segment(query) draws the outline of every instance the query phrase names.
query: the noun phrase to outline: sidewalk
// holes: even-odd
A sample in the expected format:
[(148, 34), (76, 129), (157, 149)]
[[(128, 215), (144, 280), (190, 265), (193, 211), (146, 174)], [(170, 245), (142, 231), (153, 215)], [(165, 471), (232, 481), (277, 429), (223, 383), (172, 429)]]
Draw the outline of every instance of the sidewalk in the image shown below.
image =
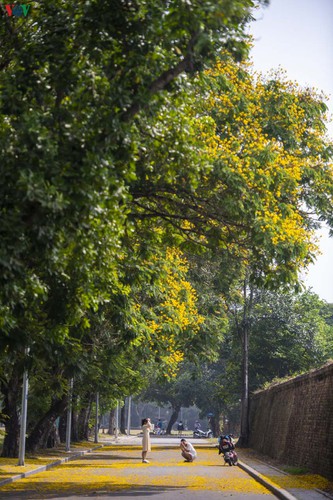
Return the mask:
[(54, 449), (39, 450), (35, 455), (26, 455), (24, 466), (18, 466), (18, 458), (0, 458), (0, 486), (19, 480), (34, 474), (48, 470), (58, 465), (74, 460), (106, 445), (124, 446), (128, 445), (133, 446), (141, 446), (141, 439), (135, 436), (121, 436), (117, 438), (108, 435), (106, 439), (101, 436), (99, 443), (90, 442), (75, 443), (71, 444), (69, 453), (65, 451), (65, 446), (63, 445)]
[(260, 457), (252, 450), (236, 449), (240, 460), (239, 466), (263, 484), (280, 498), (287, 500), (295, 499), (300, 500), (325, 500), (329, 499), (333, 500), (333, 495), (328, 492), (333, 490), (333, 483), (318, 475), (312, 474), (289, 474), (266, 460), (265, 457)]
[(70, 451), (66, 452), (64, 447), (48, 450), (41, 450), (35, 456), (27, 455), (26, 457), (24, 466), (18, 466), (18, 458), (0, 458), (0, 486), (22, 479), (31, 475), (51, 469), (51, 468), (84, 455), (95, 449), (99, 448), (104, 445), (87, 442), (80, 444), (73, 444)]

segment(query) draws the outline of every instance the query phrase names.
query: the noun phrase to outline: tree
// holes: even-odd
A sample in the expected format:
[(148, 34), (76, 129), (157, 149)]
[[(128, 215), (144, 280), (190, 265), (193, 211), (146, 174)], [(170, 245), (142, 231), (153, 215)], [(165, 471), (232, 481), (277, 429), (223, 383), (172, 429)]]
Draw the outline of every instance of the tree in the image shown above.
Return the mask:
[(140, 399), (148, 401), (153, 401), (162, 406), (170, 405), (172, 412), (166, 430), (166, 434), (171, 434), (173, 426), (178, 419), (178, 417), (181, 407), (191, 407), (194, 403), (196, 382), (192, 375), (192, 371), (189, 364), (185, 362), (182, 364), (179, 372), (177, 378), (169, 380), (163, 380), (155, 378), (149, 385), (145, 391), (140, 394)]
[(197, 193), (202, 200), (210, 196), (212, 206), (219, 207), (212, 232), (215, 238), (217, 233), (222, 234), (225, 247), (243, 263), (244, 301), (242, 310), (244, 316), (239, 324), (243, 349), (243, 391), (242, 434), (246, 442), (248, 405), (248, 370), (249, 320), (252, 308), (252, 284), (257, 282), (273, 289), (283, 283), (297, 283), (299, 270), (315, 259), (315, 246), (313, 242), (313, 229), (317, 226), (313, 214), (330, 222), (332, 215), (332, 171), (331, 167), (332, 145), (325, 136), (325, 113), (327, 108), (322, 97), (309, 89), (301, 89), (295, 84), (284, 80), (281, 74), (266, 80), (261, 77), (255, 77), (240, 65), (230, 64), (221, 61), (209, 73), (216, 83), (207, 99), (211, 117), (216, 125), (215, 139), (210, 142), (212, 156), (215, 160), (214, 169), (207, 183), (202, 184), (203, 194)]
[(332, 196), (332, 172), (331, 167), (332, 145), (325, 135), (326, 105), (323, 97), (308, 89), (300, 89), (297, 84), (285, 80), (283, 76), (278, 74), (271, 79), (252, 75), (247, 67), (222, 62), (217, 64), (216, 69), (209, 72), (215, 85), (207, 99), (210, 114), (216, 125), (215, 139), (211, 143), (211, 155), (216, 161), (209, 183), (203, 185), (205, 193), (212, 189), (211, 202), (220, 208), (221, 231), (225, 234), (225, 243), (249, 264), (252, 279), (274, 286), (284, 281), (297, 281), (297, 274), (301, 266), (305, 266), (314, 258), (315, 252), (312, 229), (317, 225), (314, 215), (329, 220), (332, 214), (331, 202)]
[(61, 288), (66, 286), (71, 267), (84, 270), (85, 294), (81, 297), (77, 287), (70, 310), (75, 311), (88, 301), (95, 302), (97, 291), (89, 284), (97, 263), (110, 262), (105, 256), (114, 254), (123, 228), (127, 196), (126, 184), (134, 177), (136, 142), (129, 120), (146, 106), (155, 114), (160, 104), (153, 97), (184, 72), (200, 66), (226, 44), (239, 48), (244, 46), (244, 23), (253, 4), (245, 0), (239, 2), (236, 9), (231, 1), (210, 2), (203, 7), (200, 2), (193, 2), (189, 9), (170, 1), (166, 10), (164, 2), (153, 1), (149, 9), (145, 3), (127, 4), (120, 2), (112, 9), (102, 1), (75, 6), (63, 0), (51, 3), (31, 3), (31, 16), (17, 26), (8, 18), (1, 27), (4, 51), (0, 65), (2, 70), (1, 79), (5, 96), (11, 96), (3, 101), (0, 124), (3, 177), (6, 181), (2, 188), (2, 239), (1, 260), (3, 267), (2, 303), (5, 322), (3, 327), (10, 330), (17, 320), (17, 308), (28, 305), (40, 314), (41, 305), (49, 301), (50, 290), (57, 282)]
[[(239, 287), (239, 294), (234, 296), (234, 304), (229, 303), (229, 326), (218, 349), (218, 360), (202, 363), (201, 367), (186, 366), (187, 374), (195, 383), (189, 387), (193, 400), (203, 416), (212, 414), (211, 425), (216, 436), (220, 433), (238, 433), (241, 414), (240, 398), (244, 387), (242, 365), (243, 351), (240, 337), (243, 335), (242, 326), (244, 315), (248, 324), (249, 358), (249, 392), (253, 392), (274, 380), (297, 374), (321, 366), (332, 357), (332, 327), (329, 323), (330, 310), (327, 304), (311, 291), (297, 292), (290, 290), (271, 291), (253, 286), (251, 314), (242, 296), (242, 289)], [(242, 422), (242, 435), (244, 440), (244, 422)]]
[(248, 408), (250, 391), (257, 389), (265, 383), (274, 379), (292, 375), (320, 366), (331, 357), (332, 351), (327, 345), (331, 345), (333, 332), (326, 319), (329, 315), (325, 302), (313, 293), (306, 291), (302, 293), (293, 291), (289, 289), (275, 292), (259, 288), (254, 285), (244, 281), (243, 295), (234, 296), (234, 303), (230, 306), (231, 328), (240, 344), (234, 348), (235, 359), (243, 359), (241, 374), (239, 374), (239, 384), (242, 394), (242, 412), (240, 444), (246, 446), (248, 435)]
[[(248, 17), (253, 2), (239, 1), (236, 7), (228, 0), (204, 4), (193, 2), (190, 9), (173, 2), (152, 2), (148, 9), (146, 2), (127, 3), (119, 2), (113, 10), (102, 0), (75, 5), (64, 0), (52, 2), (30, 2), (30, 16), (24, 19), (4, 18), (0, 31), (2, 53), (0, 57), (1, 82), (3, 98), (0, 111), (0, 145), (3, 182), (0, 186), (1, 234), (0, 260), (1, 272), (0, 302), (1, 318), (0, 344), (2, 354), (1, 389), (13, 408), (5, 410), (11, 417), (5, 424), (17, 428), (15, 413), (19, 403), (19, 388), (24, 366), (21, 360), (27, 346), (31, 348), (30, 363), (34, 363), (42, 352), (41, 339), (45, 339), (44, 351), (48, 344), (62, 344), (73, 325), (80, 327), (86, 320), (85, 315), (108, 300), (110, 292), (117, 284), (116, 260), (127, 214), (128, 184), (135, 176), (136, 138), (131, 122), (140, 110), (147, 109), (154, 115), (160, 107), (159, 93), (167, 102), (172, 94), (167, 91), (176, 79), (181, 88), (184, 82), (177, 77), (186, 71), (190, 73), (199, 70), (224, 46), (231, 46), (239, 56), (245, 50), (244, 23)], [(10, 380), (13, 361), (16, 381)]]
[(283, 293), (275, 293), (268, 291), (263, 290), (255, 292), (257, 296), (254, 310), (254, 319), (251, 328), (250, 351), (250, 371), (251, 389), (261, 386), (275, 378), (281, 378), (322, 366), (333, 354), (332, 348), (333, 332), (332, 326), (328, 325), (329, 310), (328, 305), (314, 293), (308, 290), (297, 294), (291, 292)]
[[(75, 411), (79, 416), (77, 424), (84, 420), (85, 427), (75, 428), (76, 434), (81, 437), (87, 435), (87, 426), (89, 419), (84, 418), (83, 412), (90, 413), (96, 392), (99, 393), (101, 407), (109, 409), (126, 396), (137, 393), (148, 383), (147, 374), (153, 372), (162, 378), (175, 376), (185, 351), (191, 353), (191, 341), (198, 335), (199, 325), (203, 320), (196, 310), (196, 297), (193, 289), (186, 280), (187, 265), (179, 251), (170, 248), (165, 254), (155, 255), (151, 263), (143, 266), (143, 270), (131, 289), (123, 283), (122, 287), (114, 291), (109, 303), (87, 316), (88, 327), (72, 329), (66, 339), (61, 343), (53, 343), (47, 352), (40, 351), (41, 363), (32, 372), (31, 394), (33, 401), (29, 413), (29, 434), (27, 445), (29, 450), (46, 447), (54, 422), (64, 410), (67, 404), (68, 380), (74, 377)], [(130, 258), (124, 265), (126, 272), (131, 273)], [(150, 271), (150, 282), (146, 281)], [(43, 342), (39, 348), (45, 348)]]

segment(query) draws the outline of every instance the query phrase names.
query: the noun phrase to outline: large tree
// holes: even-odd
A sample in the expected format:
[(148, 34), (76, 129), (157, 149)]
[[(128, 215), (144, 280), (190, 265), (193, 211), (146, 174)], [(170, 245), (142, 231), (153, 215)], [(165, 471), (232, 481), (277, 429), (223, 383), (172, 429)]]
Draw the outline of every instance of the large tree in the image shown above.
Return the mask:
[[(269, 78), (253, 75), (245, 66), (220, 62), (210, 74), (215, 82), (207, 99), (210, 115), (216, 126), (215, 138), (211, 142), (211, 154), (215, 159), (213, 172), (208, 182), (202, 185), (205, 198), (209, 197), (216, 214), (212, 230), (212, 235), (222, 234), (225, 246), (243, 265), (239, 267), (239, 276), (243, 284), (243, 296), (242, 319), (239, 323), (243, 353), (242, 438), (245, 444), (248, 433), (247, 424), (249, 389), (248, 373), (250, 320), (253, 304), (253, 282), (273, 289), (287, 282), (297, 286), (299, 271), (315, 259), (314, 228), (318, 227), (318, 220), (326, 219), (332, 225), (332, 199), (333, 191), (332, 158), (332, 144), (326, 135), (326, 110), (325, 97), (313, 90), (299, 87), (296, 83), (288, 81), (279, 73)], [(232, 286), (227, 295), (232, 295)]]
[[(141, 109), (148, 109), (150, 114), (156, 115), (162, 101), (169, 102), (173, 92), (162, 92), (161, 99), (153, 98), (186, 71), (195, 73), (225, 45), (244, 48), (244, 24), (254, 3), (247, 0), (235, 4), (228, 0), (216, 2), (192, 2), (190, 6), (176, 2), (117, 2), (112, 8), (103, 0), (79, 4), (60, 0), (53, 2), (32, 2), (29, 15), (26, 19), (5, 18), (0, 34), (2, 38), (1, 81), (3, 96), (1, 111), (1, 129), (2, 177), (1, 194), (2, 234), (1, 259), (3, 284), (1, 288), (5, 327), (12, 328), (18, 315), (14, 308), (27, 305), (39, 312), (40, 302), (47, 302), (52, 289), (56, 287), (65, 288), (70, 275), (71, 288), (75, 290), (71, 311), (96, 298), (97, 291), (93, 285), (97, 267), (110, 260), (121, 235), (126, 212), (127, 184), (135, 175), (137, 140), (130, 121)], [(179, 79), (179, 87), (185, 87), (187, 78)], [(104, 275), (109, 270), (99, 268)], [(80, 295), (83, 280), (86, 284)]]
[[(0, 302), (1, 388), (4, 395), (16, 409), (20, 399), (20, 380), (28, 361), (38, 363), (38, 356), (51, 345), (64, 341), (73, 327), (79, 329), (88, 325), (86, 317), (89, 311), (108, 301), (113, 289), (118, 287), (117, 262), (128, 209), (128, 185), (135, 177), (138, 135), (131, 122), (142, 110), (156, 116), (162, 103), (171, 100), (174, 93), (187, 86), (188, 76), (202, 70), (206, 63), (214, 59), (222, 47), (230, 47), (238, 58), (246, 49), (244, 27), (254, 3), (250, 0), (207, 2), (193, 2), (189, 5), (177, 2), (146, 1), (109, 3), (101, 0), (74, 4), (64, 0), (50, 2), (31, 2), (28, 16), (24, 18), (8, 17), (4, 5), (1, 27), (0, 84), (3, 97), (0, 108), (0, 133), (1, 170), (0, 198), (1, 224), (0, 269), (1, 281)], [(17, 432), (17, 409), (10, 420)], [(25, 360), (24, 352), (30, 346), (30, 358)]]
[(333, 329), (329, 323), (330, 317), (330, 310), (327, 304), (311, 291), (296, 292), (292, 290), (271, 291), (253, 286), (252, 293), (252, 306), (250, 311), (240, 288), (239, 293), (234, 295), (234, 302), (229, 304), (229, 328), (225, 333), (223, 341), (218, 348), (218, 360), (214, 362), (206, 362), (198, 369), (190, 371), (187, 376), (194, 380), (194, 384), (189, 385), (191, 396), (203, 415), (212, 414), (212, 425), (216, 434), (221, 431), (226, 433), (231, 432), (237, 433), (241, 430), (243, 443), (246, 437), (244, 421), (240, 430), (241, 414), (240, 400), (244, 387), (242, 369), (242, 361), (243, 355), (241, 342), (244, 317), (248, 325), (249, 343), (249, 393), (274, 381), (322, 366), (327, 360), (332, 359)]

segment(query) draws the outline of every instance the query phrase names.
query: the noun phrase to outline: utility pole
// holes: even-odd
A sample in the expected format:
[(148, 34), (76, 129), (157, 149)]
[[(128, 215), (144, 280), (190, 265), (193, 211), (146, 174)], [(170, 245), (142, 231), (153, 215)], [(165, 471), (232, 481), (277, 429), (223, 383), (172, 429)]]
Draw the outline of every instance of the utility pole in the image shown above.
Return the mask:
[(99, 427), (98, 417), (99, 411), (99, 394), (97, 391), (96, 396), (96, 406), (95, 423), (95, 438), (94, 442), (96, 443), (100, 442), (98, 441)]
[(68, 452), (70, 451), (71, 433), (72, 412), (72, 402), (73, 382), (73, 378), (70, 379), (69, 387), (68, 402), (67, 415), (66, 436), (66, 444), (65, 451)]
[(243, 318), (238, 328), (241, 335), (242, 343), (242, 353), (243, 357), (242, 364), (242, 373), (243, 382), (241, 406), (241, 421), (240, 436), (238, 441), (238, 445), (244, 447), (248, 446), (249, 434), (249, 343), (251, 327), (251, 316), (253, 308), (254, 294), (253, 286), (249, 285), (247, 275), (244, 280), (243, 289), (244, 304), (243, 309)]
[(128, 410), (127, 427), (127, 434), (129, 437), (130, 433), (131, 417), (131, 396), (129, 396), (128, 399)]
[(115, 439), (119, 438), (118, 437), (119, 420), (119, 404), (117, 401), (116, 412), (116, 424), (115, 435)]
[[(26, 433), (27, 414), (28, 384), (28, 371), (29, 370), (25, 369), (23, 375), (22, 399), (21, 412), (20, 438), (19, 443), (19, 457), (18, 466), (25, 466), (25, 455)], [(25, 348), (25, 354), (27, 358), (29, 352), (29, 348)]]

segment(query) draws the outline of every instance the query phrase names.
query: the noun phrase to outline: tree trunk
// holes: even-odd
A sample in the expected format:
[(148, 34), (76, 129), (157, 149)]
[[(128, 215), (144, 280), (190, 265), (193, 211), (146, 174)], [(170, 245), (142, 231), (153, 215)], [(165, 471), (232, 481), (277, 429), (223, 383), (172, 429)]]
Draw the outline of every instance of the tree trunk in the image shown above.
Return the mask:
[(8, 384), (2, 383), (1, 386), (1, 390), (4, 397), (3, 402), (2, 415), (3, 419), (2, 420), (5, 425), (5, 436), (2, 449), (1, 457), (12, 458), (18, 458), (19, 448), (20, 424), (18, 410), (17, 412), (21, 395), (21, 385), (19, 376), (14, 370)]
[(90, 395), (87, 405), (83, 408), (81, 409), (78, 418), (78, 439), (79, 441), (84, 440), (88, 440), (89, 438), (89, 423), (92, 407), (92, 400), (94, 399), (94, 395), (92, 395), (91, 397)]
[(125, 435), (126, 433), (126, 405), (124, 404), (121, 409), (120, 418), (120, 433)]
[(174, 406), (176, 407), (172, 407), (173, 413), (172, 413), (166, 430), (166, 434), (171, 434), (172, 428), (175, 422), (177, 421), (181, 406), (179, 405)]
[(59, 431), (56, 425), (57, 424), (54, 424), (48, 437), (47, 442), (47, 448), (53, 448), (59, 445), (60, 444), (60, 440)]
[(57, 399), (53, 401), (51, 406), (47, 413), (38, 421), (27, 439), (27, 443), (26, 447), (28, 452), (34, 452), (41, 448), (46, 448), (48, 439), (56, 420), (63, 412), (67, 406), (68, 400), (67, 395), (64, 395), (61, 399)]
[(219, 421), (220, 417), (219, 413), (215, 415), (217, 416), (213, 416), (209, 418), (209, 426), (213, 433), (213, 436), (219, 436), (221, 432)]
[(115, 433), (115, 425), (116, 427), (115, 414), (116, 410), (115, 409), (111, 409), (110, 411), (109, 418), (109, 423), (108, 434), (110, 435), (114, 435)]
[(66, 433), (67, 421), (65, 413), (60, 416), (59, 423), (59, 434), (60, 442), (62, 443), (66, 443)]

